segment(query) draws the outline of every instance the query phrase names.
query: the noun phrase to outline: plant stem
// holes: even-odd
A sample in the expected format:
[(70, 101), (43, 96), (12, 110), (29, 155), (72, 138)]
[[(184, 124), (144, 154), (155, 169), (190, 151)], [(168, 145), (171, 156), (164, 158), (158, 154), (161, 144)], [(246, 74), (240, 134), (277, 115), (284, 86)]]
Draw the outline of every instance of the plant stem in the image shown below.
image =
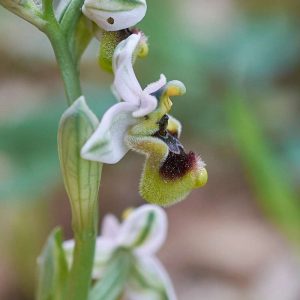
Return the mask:
[(79, 71), (76, 64), (73, 60), (71, 52), (66, 37), (60, 28), (59, 24), (53, 22), (47, 28), (47, 34), (54, 50), (58, 65), (60, 69), (61, 74), (64, 84), (65, 91), (69, 107), (78, 97), (82, 95), (79, 76)]
[[(82, 95), (79, 76), (78, 63), (74, 61), (71, 48), (69, 43), (70, 39), (76, 29), (76, 25), (80, 15), (80, 7), (83, 1), (81, 0), (73, 0), (65, 13), (61, 24), (59, 24), (51, 13), (51, 10), (47, 10), (48, 13), (47, 18), (49, 22), (45, 30), (54, 50), (57, 61), (64, 84), (67, 100), (69, 106)], [(89, 222), (84, 222), (83, 226), (78, 226), (73, 222), (72, 226), (74, 234), (75, 246), (72, 266), (69, 275), (66, 291), (65, 299), (72, 300), (86, 300), (91, 286), (91, 275), (93, 266), (95, 246), (97, 234), (98, 220), (98, 189), (96, 194), (91, 196), (92, 207), (90, 208), (94, 213), (87, 218)], [(77, 136), (77, 143), (78, 149), (74, 149), (79, 157), (79, 163), (82, 159), (80, 157), (80, 151), (82, 140)], [(78, 184), (80, 194), (87, 188)], [(76, 210), (72, 209), (72, 219), (73, 221), (77, 218), (74, 214)], [(99, 184), (100, 178), (93, 178), (89, 180), (97, 180), (97, 185)], [(101, 177), (101, 165), (99, 175)], [(78, 170), (77, 174), (81, 174), (80, 170)], [(80, 163), (78, 168), (81, 168)]]
[[(67, 299), (78, 300), (86, 300), (88, 296), (89, 291), (91, 284), (91, 276), (94, 258), (95, 245), (97, 233), (97, 225), (95, 224), (94, 228), (83, 228), (81, 232), (75, 233), (74, 237), (76, 242), (74, 251), (72, 268), (71, 269), (69, 276), (67, 291)], [(94, 220), (95, 222), (98, 220), (98, 216), (95, 216)], [(97, 213), (98, 204), (95, 208), (95, 213)]]

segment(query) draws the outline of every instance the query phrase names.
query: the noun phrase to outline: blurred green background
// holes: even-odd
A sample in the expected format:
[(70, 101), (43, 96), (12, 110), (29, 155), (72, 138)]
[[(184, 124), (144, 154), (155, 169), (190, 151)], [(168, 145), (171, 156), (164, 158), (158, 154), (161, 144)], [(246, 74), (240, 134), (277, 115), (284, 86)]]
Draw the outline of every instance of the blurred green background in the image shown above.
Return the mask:
[[(168, 241), (160, 253), (161, 258), (172, 277), (179, 299), (232, 300), (300, 300), (300, 195), (300, 21), (300, 2), (296, 0), (277, 1), (241, 0), (148, 0), (148, 14), (139, 26), (149, 37), (150, 53), (147, 59), (138, 61), (136, 65), (137, 75), (143, 85), (158, 79), (160, 73), (164, 73), (168, 79), (179, 79), (187, 85), (187, 95), (174, 99), (173, 115), (183, 122), (183, 141), (187, 148), (199, 152), (207, 165), (209, 180), (207, 186), (194, 192), (183, 202), (167, 209), (170, 224)], [(0, 13), (0, 275), (0, 299), (26, 300), (33, 299), (36, 276), (36, 259), (49, 232), (56, 225), (63, 226), (66, 238), (71, 238), (70, 211), (59, 168), (56, 145), (56, 135), (59, 118), (66, 106), (62, 84), (50, 45), (45, 36), (29, 24), (1, 8)], [(100, 191), (100, 215), (110, 212), (120, 215), (126, 207), (141, 205), (143, 201), (138, 194), (138, 182), (144, 158), (130, 152), (118, 165), (105, 166)], [(84, 90), (90, 105), (99, 117), (115, 101), (109, 89), (113, 77), (97, 67), (98, 44), (94, 40), (83, 57), (81, 74)]]

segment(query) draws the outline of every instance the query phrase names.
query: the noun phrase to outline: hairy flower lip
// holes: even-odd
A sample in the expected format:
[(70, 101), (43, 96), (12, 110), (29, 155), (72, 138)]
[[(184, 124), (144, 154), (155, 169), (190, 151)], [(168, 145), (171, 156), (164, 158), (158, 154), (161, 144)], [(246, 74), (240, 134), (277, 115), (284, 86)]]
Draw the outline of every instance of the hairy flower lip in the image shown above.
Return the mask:
[(175, 180), (181, 178), (185, 175), (190, 171), (197, 167), (197, 163), (201, 159), (193, 152), (186, 153), (183, 146), (179, 140), (177, 131), (171, 132), (168, 130), (169, 116), (166, 114), (161, 117), (161, 119), (157, 122), (159, 129), (151, 136), (158, 139), (165, 143), (168, 147), (168, 151), (166, 159), (162, 163), (159, 169), (160, 175), (166, 180)]
[(178, 154), (170, 151), (169, 152), (167, 157), (161, 166), (159, 170), (160, 175), (165, 179), (171, 181), (182, 178), (184, 176), (190, 171), (191, 171), (197, 166), (197, 162), (200, 158), (193, 152), (185, 153), (184, 151)]
[(163, 134), (159, 131), (152, 135), (152, 136), (162, 141), (167, 145), (169, 150), (166, 158), (160, 167), (159, 172), (162, 177), (167, 180), (175, 180), (181, 178), (194, 168), (197, 166), (197, 162), (200, 158), (193, 152), (186, 153), (183, 146), (180, 142), (175, 133), (172, 134), (171, 132), (167, 131)]

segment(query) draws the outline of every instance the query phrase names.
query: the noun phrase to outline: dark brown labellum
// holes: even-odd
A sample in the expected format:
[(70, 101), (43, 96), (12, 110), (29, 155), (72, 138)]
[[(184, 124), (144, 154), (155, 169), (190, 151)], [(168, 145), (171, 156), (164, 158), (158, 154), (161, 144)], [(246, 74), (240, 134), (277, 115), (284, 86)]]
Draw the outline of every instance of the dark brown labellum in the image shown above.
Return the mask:
[(167, 130), (169, 116), (165, 115), (158, 121), (159, 129), (153, 136), (161, 140), (168, 146), (169, 150), (168, 156), (161, 166), (159, 171), (163, 178), (170, 180), (174, 180), (182, 177), (195, 166), (197, 159), (196, 155), (192, 152), (188, 153), (189, 154), (185, 153), (183, 145), (180, 142), (177, 136), (177, 133), (173, 132), (173, 133)]

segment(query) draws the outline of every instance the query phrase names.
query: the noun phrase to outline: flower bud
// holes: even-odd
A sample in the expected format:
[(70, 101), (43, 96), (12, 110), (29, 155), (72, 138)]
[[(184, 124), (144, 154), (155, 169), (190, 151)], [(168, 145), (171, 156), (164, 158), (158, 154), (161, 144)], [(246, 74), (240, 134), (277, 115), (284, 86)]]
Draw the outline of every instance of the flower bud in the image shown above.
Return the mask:
[(85, 16), (97, 24), (98, 26), (107, 31), (115, 31), (128, 28), (133, 26), (143, 19), (146, 13), (147, 5), (145, 0), (85, 0), (82, 10)]

